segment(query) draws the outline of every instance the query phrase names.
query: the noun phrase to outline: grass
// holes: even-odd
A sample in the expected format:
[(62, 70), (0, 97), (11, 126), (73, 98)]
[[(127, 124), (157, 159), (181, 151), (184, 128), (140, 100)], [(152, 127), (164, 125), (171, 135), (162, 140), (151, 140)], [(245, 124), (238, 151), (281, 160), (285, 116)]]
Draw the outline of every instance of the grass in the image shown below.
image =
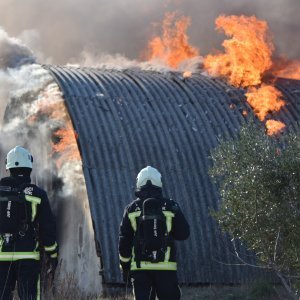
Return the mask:
[[(263, 281), (259, 281), (251, 284), (247, 284), (232, 286), (216, 285), (206, 286), (185, 286), (181, 287), (182, 292), (182, 296), (181, 300), (287, 300), (289, 299), (282, 287), (277, 285), (275, 286), (269, 283)], [(74, 287), (69, 278), (67, 283), (65, 281), (60, 289), (56, 289), (54, 297), (52, 293), (46, 293), (43, 299), (48, 300), (62, 300), (60, 299), (71, 300), (83, 299), (90, 300), (133, 300), (132, 292), (130, 288), (127, 292), (127, 296), (126, 298), (125, 288), (118, 288), (114, 289), (115, 296), (108, 297), (88, 295), (83, 297), (77, 287)]]

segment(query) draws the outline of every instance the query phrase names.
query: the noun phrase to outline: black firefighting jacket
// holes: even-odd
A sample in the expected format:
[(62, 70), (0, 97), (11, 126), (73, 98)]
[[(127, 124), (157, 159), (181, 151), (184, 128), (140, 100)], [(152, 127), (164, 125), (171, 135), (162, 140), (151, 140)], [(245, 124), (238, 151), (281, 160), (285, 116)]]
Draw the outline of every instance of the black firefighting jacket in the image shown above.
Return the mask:
[(5, 177), (0, 180), (0, 186), (9, 186), (13, 188), (17, 188), (21, 186), (25, 194), (25, 199), (31, 204), (31, 213), (30, 220), (25, 230), (12, 236), (6, 235), (0, 235), (0, 261), (14, 261), (22, 259), (29, 259), (40, 260), (40, 250), (43, 248), (48, 255), (53, 258), (57, 257), (58, 246), (56, 240), (56, 229), (55, 220), (50, 207), (47, 193), (42, 189), (37, 186), (29, 183), (31, 182), (30, 177)]
[[(163, 197), (161, 188), (151, 186), (136, 192), (137, 199), (132, 202), (125, 208), (123, 218), (120, 225), (119, 234), (119, 256), (121, 268), (125, 271), (132, 270), (130, 271), (145, 270), (177, 270), (176, 257), (176, 252), (174, 240), (184, 240), (188, 238), (190, 233), (189, 226), (184, 216), (177, 203), (174, 201)], [(170, 241), (163, 261), (157, 262), (142, 261), (137, 264), (137, 260), (135, 256), (135, 246), (134, 239), (137, 228), (138, 220), (140, 214), (141, 216), (143, 201), (148, 198), (156, 198), (161, 199), (164, 203), (163, 212), (166, 218), (167, 229), (169, 233)]]

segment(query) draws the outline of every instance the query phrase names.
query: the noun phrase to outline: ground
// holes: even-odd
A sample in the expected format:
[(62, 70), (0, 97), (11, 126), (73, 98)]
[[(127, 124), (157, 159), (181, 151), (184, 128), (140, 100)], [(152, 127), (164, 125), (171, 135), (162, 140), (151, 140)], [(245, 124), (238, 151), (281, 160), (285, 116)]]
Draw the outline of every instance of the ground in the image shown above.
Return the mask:
[[(287, 300), (289, 299), (286, 294), (284, 290), (281, 286), (275, 286), (265, 282), (258, 282), (247, 285), (247, 284), (235, 286), (205, 286), (189, 287), (185, 286), (181, 287), (182, 291), (182, 296), (181, 300)], [(110, 299), (120, 300), (122, 299), (133, 300), (131, 290), (128, 294), (127, 299), (125, 294), (117, 298), (99, 298), (96, 300), (106, 300)]]

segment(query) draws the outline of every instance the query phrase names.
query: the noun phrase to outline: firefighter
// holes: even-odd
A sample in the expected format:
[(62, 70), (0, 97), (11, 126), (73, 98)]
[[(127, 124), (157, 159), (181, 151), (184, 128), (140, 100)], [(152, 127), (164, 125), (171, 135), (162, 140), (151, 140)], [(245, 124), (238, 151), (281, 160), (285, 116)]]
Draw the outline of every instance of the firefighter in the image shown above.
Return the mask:
[(179, 300), (182, 294), (178, 285), (175, 247), (174, 240), (186, 240), (189, 236), (189, 226), (178, 204), (173, 200), (163, 197), (162, 192), (162, 183), (160, 171), (150, 166), (141, 170), (137, 176), (135, 196), (138, 198), (132, 202), (125, 208), (119, 231), (119, 257), (124, 281), (127, 282), (131, 278), (135, 299), (139, 300), (154, 299), (155, 295), (161, 300)]
[(8, 152), (6, 160), (6, 170), (10, 172), (10, 177), (5, 177), (0, 180), (0, 300), (13, 299), (13, 293), (16, 283), (19, 296), (21, 300), (25, 299), (28, 300), (40, 299), (40, 251), (45, 251), (49, 263), (48, 268), (49, 273), (54, 272), (57, 265), (58, 253), (58, 246), (56, 240), (56, 231), (55, 220), (51, 210), (46, 192), (37, 186), (31, 183), (31, 175), (33, 160), (32, 155), (23, 147), (17, 146)]

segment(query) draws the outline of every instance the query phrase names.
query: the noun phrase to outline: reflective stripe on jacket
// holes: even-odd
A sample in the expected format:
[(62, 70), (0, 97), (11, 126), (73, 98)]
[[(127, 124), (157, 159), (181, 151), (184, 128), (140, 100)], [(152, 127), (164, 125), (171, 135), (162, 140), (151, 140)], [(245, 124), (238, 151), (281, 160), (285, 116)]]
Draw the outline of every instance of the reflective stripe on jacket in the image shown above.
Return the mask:
[(140, 269), (137, 265), (135, 257), (134, 240), (135, 233), (138, 225), (138, 219), (141, 215), (143, 200), (139, 199), (134, 201), (125, 208), (123, 218), (120, 226), (119, 239), (119, 251), (120, 263), (123, 269), (128, 263), (131, 271), (146, 270), (171, 270), (176, 271), (177, 267), (174, 240), (185, 240), (189, 235), (189, 226), (177, 203), (173, 200), (162, 198), (165, 203), (163, 207), (163, 212), (166, 218), (166, 223), (171, 241), (166, 250), (163, 261), (153, 263), (149, 261), (140, 261)]
[(47, 194), (44, 190), (33, 184), (30, 184), (30, 178), (19, 178), (5, 177), (0, 180), (0, 185), (5, 186), (20, 187), (24, 188), (25, 199), (31, 205), (31, 216), (27, 217), (28, 227), (23, 232), (10, 237), (9, 234), (3, 234), (0, 238), (0, 261), (15, 261), (21, 259), (31, 259), (38, 260), (40, 259), (39, 246), (39, 241), (46, 252), (53, 257), (57, 256), (56, 227), (55, 220), (51, 210)]
[(40, 253), (38, 252), (0, 252), (0, 261), (14, 261), (22, 259), (30, 259), (39, 260), (40, 258)]

